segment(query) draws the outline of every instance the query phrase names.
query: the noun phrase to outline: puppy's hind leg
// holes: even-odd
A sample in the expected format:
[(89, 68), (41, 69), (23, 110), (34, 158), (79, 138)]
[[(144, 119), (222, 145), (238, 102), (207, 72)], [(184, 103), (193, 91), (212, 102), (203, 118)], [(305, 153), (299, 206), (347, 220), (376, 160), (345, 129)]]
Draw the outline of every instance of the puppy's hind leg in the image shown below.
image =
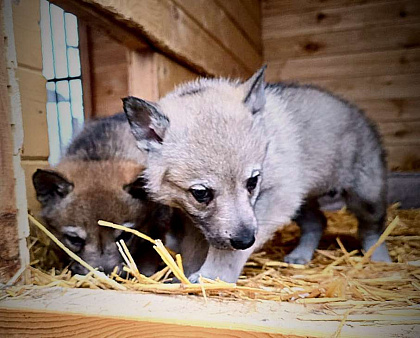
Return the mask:
[[(367, 200), (366, 197), (362, 197), (362, 191), (354, 192), (356, 191), (349, 191), (344, 195), (346, 200), (347, 206), (350, 211), (354, 213), (358, 220), (358, 235), (362, 245), (363, 250), (366, 252), (377, 242), (383, 230), (386, 216), (386, 207), (385, 194), (382, 194), (375, 199), (377, 200)], [(391, 262), (391, 260), (385, 243), (382, 243), (375, 251), (371, 257), (373, 261)]]
[(299, 226), (301, 230), (301, 235), (298, 246), (289, 254), (285, 256), (284, 261), (293, 264), (305, 264), (309, 263), (313, 256), (314, 251), (317, 249), (322, 234), (327, 222), (326, 218), (319, 208), (319, 203), (315, 200), (309, 200), (303, 205), (301, 207), (297, 215), (294, 220)]

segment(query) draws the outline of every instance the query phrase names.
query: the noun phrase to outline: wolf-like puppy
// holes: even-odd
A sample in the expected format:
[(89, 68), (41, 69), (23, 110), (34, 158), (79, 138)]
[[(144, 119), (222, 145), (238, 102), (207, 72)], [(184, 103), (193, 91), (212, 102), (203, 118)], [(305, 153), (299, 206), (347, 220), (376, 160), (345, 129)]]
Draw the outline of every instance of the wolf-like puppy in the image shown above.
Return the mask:
[[(326, 221), (318, 207), (317, 198), (333, 190), (343, 194), (349, 208), (358, 218), (360, 239), (364, 250), (368, 250), (378, 239), (383, 229), (386, 207), (386, 169), (384, 152), (377, 131), (358, 108), (327, 92), (311, 86), (264, 83), (264, 66), (245, 83), (224, 79), (203, 79), (183, 85), (156, 103), (149, 102), (133, 97), (124, 98), (124, 107), (139, 147), (148, 151), (148, 165), (144, 175), (151, 195), (155, 200), (184, 210), (202, 232), (210, 245), (204, 263), (199, 270), (189, 277), (195, 282), (199, 275), (235, 282), (250, 254), (271, 238), (275, 231), (294, 218), (301, 227), (300, 244), (285, 258), (287, 262), (304, 264), (310, 261), (321, 237)], [(373, 254), (372, 259), (379, 261), (390, 261), (386, 247), (382, 245)]]
[[(136, 144), (124, 114), (120, 114), (88, 123), (82, 131), (70, 144), (65, 155), (58, 165), (51, 170), (37, 170), (33, 176), (33, 182), (38, 199), (42, 205), (41, 215), (49, 229), (67, 246), (93, 267), (97, 267), (108, 274), (117, 266), (122, 272), (122, 259), (115, 242), (123, 238), (138, 265), (141, 272), (149, 276), (157, 270), (160, 260), (150, 243), (142, 240), (128, 232), (102, 227), (97, 224), (97, 220), (106, 220), (134, 228), (155, 238), (163, 238), (169, 226), (170, 212), (168, 207), (156, 203), (149, 200), (143, 188), (143, 181), (140, 176), (144, 168), (145, 159)], [(74, 273), (83, 274), (88, 270), (74, 261), (69, 267)], [(68, 258), (64, 255), (60, 255), (65, 263)]]

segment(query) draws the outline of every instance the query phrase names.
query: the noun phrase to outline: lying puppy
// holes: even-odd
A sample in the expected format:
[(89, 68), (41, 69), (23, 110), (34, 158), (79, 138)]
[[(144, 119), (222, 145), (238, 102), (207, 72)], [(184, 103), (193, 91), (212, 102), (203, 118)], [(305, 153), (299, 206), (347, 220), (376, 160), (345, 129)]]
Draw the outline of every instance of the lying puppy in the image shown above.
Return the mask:
[[(357, 107), (323, 90), (310, 86), (264, 83), (264, 66), (245, 83), (224, 79), (203, 79), (185, 84), (155, 103), (132, 97), (124, 99), (124, 108), (139, 147), (148, 152), (148, 164), (144, 174), (148, 190), (154, 200), (184, 210), (205, 237), (208, 244), (200, 246), (205, 253), (205, 260), (199, 270), (189, 276), (190, 280), (197, 281), (199, 275), (210, 278), (218, 277), (227, 282), (235, 282), (250, 254), (264, 244), (277, 230), (294, 218), (301, 227), (300, 243), (286, 258), (286, 262), (303, 264), (310, 261), (321, 237), (326, 221), (318, 206), (317, 198), (333, 190), (344, 196), (348, 207), (359, 220), (359, 234), (363, 249), (367, 250), (378, 240), (383, 228), (386, 210), (386, 168), (385, 157), (378, 133), (373, 125)], [(372, 259), (378, 261), (391, 261), (384, 244), (373, 253)]]
[[(147, 276), (156, 272), (161, 260), (151, 244), (128, 232), (102, 227), (97, 224), (97, 220), (105, 220), (136, 229), (154, 238), (163, 238), (168, 228), (171, 215), (169, 208), (149, 200), (143, 188), (143, 181), (140, 176), (144, 168), (144, 159), (137, 147), (124, 114), (120, 114), (88, 123), (82, 132), (72, 141), (60, 163), (53, 170), (37, 170), (32, 177), (38, 200), (42, 205), (41, 215), (49, 229), (69, 248), (92, 266), (108, 274), (117, 266), (121, 272), (123, 261), (115, 242), (124, 239), (141, 272)], [(74, 273), (85, 274), (88, 270), (74, 261), (69, 267)], [(67, 256), (63, 254), (59, 256), (64, 260), (68, 260)]]

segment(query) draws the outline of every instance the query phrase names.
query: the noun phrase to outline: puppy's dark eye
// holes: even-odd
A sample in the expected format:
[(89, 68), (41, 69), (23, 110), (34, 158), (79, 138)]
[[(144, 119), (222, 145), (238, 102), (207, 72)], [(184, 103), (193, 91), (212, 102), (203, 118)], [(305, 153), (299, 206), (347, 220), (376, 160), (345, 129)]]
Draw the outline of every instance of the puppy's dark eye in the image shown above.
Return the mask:
[(195, 199), (200, 203), (205, 203), (207, 204), (212, 201), (213, 197), (213, 191), (210, 189), (202, 185), (194, 185), (189, 190)]
[(251, 177), (247, 180), (246, 187), (248, 191), (250, 194), (254, 191), (257, 186), (259, 177), (260, 176), (260, 172), (256, 170), (256, 171), (253, 172)]
[(65, 234), (64, 236), (67, 242), (76, 249), (79, 250), (85, 245), (85, 240), (82, 238), (74, 234)]

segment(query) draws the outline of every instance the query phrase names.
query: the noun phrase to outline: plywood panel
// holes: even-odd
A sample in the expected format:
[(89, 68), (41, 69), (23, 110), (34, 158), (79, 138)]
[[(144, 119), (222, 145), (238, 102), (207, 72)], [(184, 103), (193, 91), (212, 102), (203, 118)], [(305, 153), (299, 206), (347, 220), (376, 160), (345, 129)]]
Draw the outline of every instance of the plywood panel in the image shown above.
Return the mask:
[(269, 81), (292, 80), (299, 80), (331, 78), (346, 78), (366, 76), (396, 75), (417, 73), (420, 77), (420, 48), (415, 49), (375, 52), (330, 56), (293, 58), (285, 60), (282, 59), (270, 62), (267, 72), (267, 78)]
[(266, 61), (285, 59), (294, 57), (327, 55), (342, 54), (349, 54), (365, 52), (370, 52), (399, 49), (408, 49), (420, 47), (420, 24), (408, 24), (410, 25), (372, 27), (355, 30), (303, 35), (299, 36), (264, 39), (265, 43), (264, 57)]
[(23, 158), (39, 158), (47, 159), (49, 155), (48, 130), (46, 115), (46, 80), (39, 71), (18, 67), (16, 74), (19, 85), (23, 118), (24, 136), (24, 145), (22, 153)]
[(261, 55), (253, 45), (247, 39), (231, 19), (217, 3), (213, 0), (173, 0), (176, 4), (186, 12), (192, 19), (196, 20), (199, 24), (207, 33), (215, 38), (226, 50), (231, 52), (238, 62), (244, 65), (251, 72), (257, 69), (261, 66), (262, 59)]
[(189, 64), (199, 71), (213, 75), (248, 76), (251, 72), (238, 63), (216, 40), (203, 31), (199, 24), (188, 16), (185, 12), (169, 0), (156, 1), (150, 0), (136, 1), (98, 0), (82, 0), (86, 5), (91, 4), (100, 11), (107, 13), (121, 24), (126, 24), (129, 20), (129, 27), (145, 36), (158, 48), (184, 62)]
[(309, 34), (316, 34), (328, 32), (358, 29), (374, 26), (387, 25), (396, 25), (412, 23), (418, 23), (420, 20), (420, 1), (414, 0), (394, 1), (392, 2), (381, 2), (351, 7), (327, 8), (323, 8), (308, 12), (298, 12), (291, 14), (266, 15), (264, 19), (264, 38), (267, 39), (279, 37), (284, 37)]

